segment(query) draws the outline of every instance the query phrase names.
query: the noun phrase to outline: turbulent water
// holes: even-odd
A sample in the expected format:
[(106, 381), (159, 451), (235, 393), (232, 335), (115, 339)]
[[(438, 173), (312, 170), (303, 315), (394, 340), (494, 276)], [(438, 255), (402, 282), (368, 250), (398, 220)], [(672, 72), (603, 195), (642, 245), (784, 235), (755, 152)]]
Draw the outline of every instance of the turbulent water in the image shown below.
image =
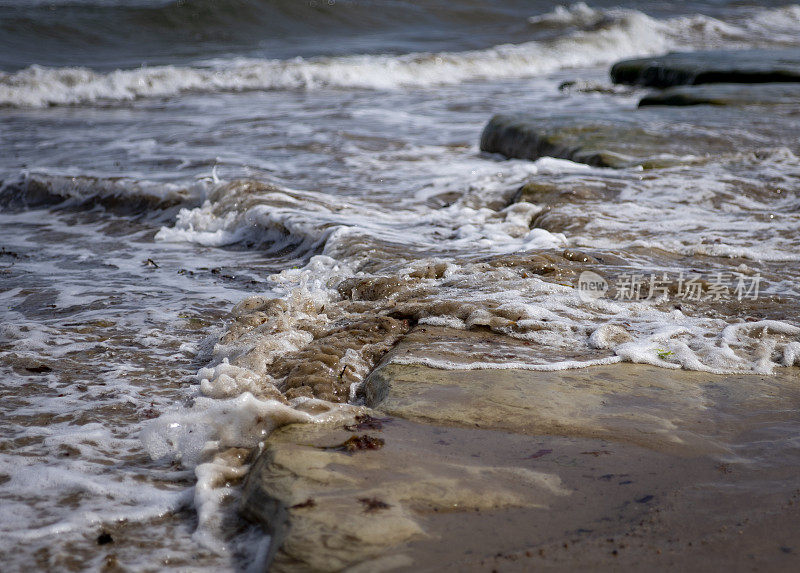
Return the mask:
[[(0, 0), (0, 293), (1, 301), (0, 554), (6, 571), (31, 567), (75, 570), (104, 567), (242, 569), (260, 563), (269, 538), (236, 517), (237, 486), (260, 439), (277, 424), (331, 417), (359, 401), (359, 384), (384, 353), (415, 323), (486, 329), (527, 342), (510, 353), (500, 348), (450, 348), (444, 367), (557, 369), (624, 360), (713, 372), (769, 372), (800, 363), (799, 308), (800, 118), (794, 108), (732, 122), (726, 111), (673, 110), (660, 119), (713, 142), (729, 141), (723, 151), (703, 156), (671, 155), (669, 166), (654, 170), (593, 168), (563, 160), (511, 161), (478, 152), (480, 130), (494, 112), (536, 111), (542, 118), (590, 115), (625, 121), (642, 92), (607, 88), (607, 65), (620, 58), (684, 49), (798, 46), (800, 5), (724, 2), (553, 5), (547, 2), (230, 0), (214, 2)], [(645, 280), (639, 297), (579, 297), (574, 286), (584, 270), (598, 271), (619, 287), (634, 274)], [(684, 276), (720, 286), (716, 297), (647, 296), (651, 277), (668, 277), (671, 290)], [(558, 89), (562, 83), (575, 80), (586, 89)]]

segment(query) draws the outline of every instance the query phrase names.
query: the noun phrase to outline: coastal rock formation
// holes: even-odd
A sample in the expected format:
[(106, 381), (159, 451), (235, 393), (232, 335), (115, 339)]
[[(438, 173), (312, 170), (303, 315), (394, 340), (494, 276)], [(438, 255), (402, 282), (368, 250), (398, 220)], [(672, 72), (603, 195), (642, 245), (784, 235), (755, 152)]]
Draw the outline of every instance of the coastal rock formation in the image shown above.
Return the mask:
[(800, 50), (793, 48), (784, 49), (724, 50), (685, 52), (674, 52), (658, 57), (634, 59), (621, 61), (613, 65), (610, 72), (611, 78), (614, 83), (660, 87), (717, 83), (745, 83), (796, 82), (800, 81)]
[(706, 153), (729, 151), (730, 147), (723, 130), (715, 132), (714, 128), (700, 131), (689, 126), (688, 119), (676, 113), (667, 118), (640, 110), (631, 110), (627, 114), (610, 119), (599, 115), (589, 115), (581, 117), (545, 117), (527, 113), (494, 115), (486, 125), (480, 138), (480, 149), (485, 152), (501, 154), (509, 158), (535, 160), (545, 156), (564, 159), (597, 167), (623, 168), (641, 165), (648, 169), (665, 167), (694, 162)]
[[(490, 119), (483, 129), (480, 140), (480, 151), (499, 154), (508, 158), (534, 160), (544, 157), (564, 159), (597, 167), (623, 168), (639, 166), (650, 169), (703, 162), (706, 158), (734, 152), (759, 151), (768, 140), (771, 145), (796, 149), (797, 135), (789, 130), (767, 129), (765, 122), (754, 122), (752, 111), (743, 111), (740, 106), (760, 106), (759, 113), (786, 118), (790, 123), (794, 115), (793, 106), (800, 101), (800, 54), (795, 63), (789, 58), (763, 62), (763, 68), (775, 71), (772, 79), (783, 78), (783, 83), (735, 83), (744, 81), (766, 82), (769, 77), (743, 73), (729, 78), (727, 83), (711, 83), (700, 85), (674, 85), (697, 83), (715, 78), (704, 70), (724, 69), (723, 62), (734, 66), (741, 52), (703, 52), (690, 54), (670, 54), (662, 58), (624, 61), (614, 65), (611, 75), (615, 80), (669, 88), (651, 93), (640, 100), (639, 109), (622, 107), (612, 113), (550, 114), (544, 111), (497, 114)], [(700, 116), (694, 111), (680, 108), (700, 104), (714, 105)], [(731, 146), (730, 125), (748, 125), (737, 133), (736, 146)], [(747, 51), (741, 60), (742, 70), (754, 59), (753, 52)], [(729, 77), (720, 72), (717, 82)]]
[(515, 463), (513, 450), (504, 451), (503, 463), (486, 463), (459, 450), (468, 440), (456, 432), (460, 445), (451, 448), (441, 442), (451, 434), (448, 429), (395, 419), (361, 417), (342, 427), (299, 424), (285, 427), (271, 435), (245, 486), (245, 515), (264, 524), (272, 536), (270, 563), (272, 571), (336, 571), (355, 566), (364, 571), (378, 571), (410, 566), (415, 560), (408, 545), (415, 541), (447, 540), (451, 533), (435, 523), (438, 514), (469, 518), (482, 512), (544, 508), (552, 498), (570, 494), (557, 476)]
[(750, 105), (773, 105), (796, 104), (800, 103), (800, 83), (737, 84), (733, 83), (722, 83), (691, 86), (677, 86), (650, 93), (640, 100), (639, 107), (656, 106), (681, 106), (704, 105), (735, 106)]
[(480, 142), (480, 150), (491, 153), (499, 153), (507, 157), (533, 160), (546, 156), (560, 158), (600, 167), (621, 167), (634, 163), (634, 158), (605, 148), (607, 137), (612, 136), (607, 130), (613, 126), (595, 124), (555, 126), (546, 124), (541, 118), (526, 114), (517, 115), (497, 115), (492, 118), (483, 130)]
[[(785, 444), (778, 440), (770, 451), (749, 437), (792, 417), (800, 402), (796, 371), (769, 377), (752, 375), (720, 376), (640, 365), (616, 364), (556, 372), (514, 369), (446, 370), (434, 367), (449, 358), (447, 340), (475, 344), (488, 338), (512, 351), (516, 341), (490, 334), (419, 325), (402, 340), (365, 382), (361, 395), (374, 409), (347, 422), (286, 425), (270, 435), (245, 484), (242, 513), (271, 532), (272, 541), (266, 567), (271, 571), (490, 570), (497, 567), (519, 572), (538, 567), (613, 569), (621, 566), (643, 569), (722, 563), (734, 565), (748, 547), (775, 547), (756, 559), (763, 568), (787, 567), (791, 559), (791, 534), (786, 526), (798, 517), (795, 505), (786, 505), (796, 484)], [(746, 460), (765, 455), (772, 461), (755, 466)], [(785, 487), (769, 487), (773, 479), (785, 479)]]

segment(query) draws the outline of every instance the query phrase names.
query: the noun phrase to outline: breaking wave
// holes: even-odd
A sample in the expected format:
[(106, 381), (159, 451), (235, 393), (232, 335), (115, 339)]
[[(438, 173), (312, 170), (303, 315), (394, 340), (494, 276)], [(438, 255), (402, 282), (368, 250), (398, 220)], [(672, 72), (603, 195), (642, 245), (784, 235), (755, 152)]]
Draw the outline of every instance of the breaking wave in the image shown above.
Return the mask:
[[(0, 73), (0, 106), (25, 107), (91, 103), (101, 101), (127, 101), (144, 97), (166, 97), (188, 92), (336, 88), (379, 89), (417, 88), (479, 80), (531, 77), (566, 68), (585, 67), (608, 63), (621, 58), (653, 54), (679, 48), (745, 47), (784, 44), (797, 40), (793, 32), (800, 23), (800, 6), (760, 11), (744, 24), (734, 24), (703, 15), (685, 16), (660, 21), (635, 10), (593, 10), (584, 4), (569, 9), (559, 8), (549, 16), (551, 20), (577, 26), (574, 30), (552, 39), (501, 45), (482, 50), (396, 55), (359, 55), (335, 57), (297, 58), (285, 60), (242, 58), (209, 60), (190, 66), (152, 66), (101, 73), (84, 67), (51, 68), (34, 65), (15, 73)], [(536, 23), (546, 22), (540, 16)]]

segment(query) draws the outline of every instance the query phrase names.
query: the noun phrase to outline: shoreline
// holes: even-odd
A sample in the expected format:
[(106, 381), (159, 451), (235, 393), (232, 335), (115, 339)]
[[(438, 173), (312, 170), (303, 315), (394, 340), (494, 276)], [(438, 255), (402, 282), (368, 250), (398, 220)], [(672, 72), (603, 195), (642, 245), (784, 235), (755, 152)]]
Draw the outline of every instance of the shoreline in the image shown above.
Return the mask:
[[(164, 52), (159, 62), (116, 62), (102, 41), (90, 52), (106, 62), (97, 70), (68, 50), (49, 63), (37, 57), (0, 78), (10, 152), (0, 166), (4, 321), (0, 328), (4, 431), (0, 437), (4, 545), (0, 556), (5, 568), (253, 570), (270, 550), (272, 570), (616, 570), (799, 569), (800, 444), (800, 265), (800, 145), (800, 54), (796, 34), (800, 6), (759, 7), (724, 1), (718, 5), (612, 8), (491, 3), (478, 9), (503, 16), (488, 50), (474, 37), (440, 37), (442, 51), (422, 49), (431, 41), (411, 16), (403, 49), (383, 53), (371, 22), (369, 45), (334, 26), (327, 41), (313, 34), (283, 45), (291, 59), (251, 59), (244, 52), (212, 60), (207, 37), (192, 44), (196, 60)], [(33, 39), (42, 21), (87, 23), (79, 13), (97, 13), (90, 4), (30, 9)], [(347, 5), (356, 19), (396, 21), (357, 4)], [(363, 56), (323, 53), (346, 37)], [(620, 61), (611, 71), (600, 63), (674, 49), (695, 51)], [(316, 11), (299, 5), (291, 19), (304, 28)], [(238, 4), (230, 7), (232, 21), (251, 21)], [(453, 4), (441, 21), (476, 7)], [(130, 10), (125, 0), (108, 13)]]

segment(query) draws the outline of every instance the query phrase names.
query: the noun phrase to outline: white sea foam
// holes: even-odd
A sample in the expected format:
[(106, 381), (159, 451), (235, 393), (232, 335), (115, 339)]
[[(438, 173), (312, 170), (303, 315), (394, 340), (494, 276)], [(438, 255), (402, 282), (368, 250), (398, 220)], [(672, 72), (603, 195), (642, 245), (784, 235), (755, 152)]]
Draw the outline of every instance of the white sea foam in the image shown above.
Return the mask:
[(596, 24), (602, 20), (604, 13), (602, 10), (597, 10), (590, 7), (585, 2), (581, 2), (567, 6), (556, 6), (552, 11), (539, 15), (528, 18), (528, 22), (533, 25), (566, 26), (584, 26)]
[[(372, 55), (282, 60), (242, 59), (212, 60), (192, 67), (156, 66), (101, 73), (85, 68), (48, 68), (35, 65), (18, 72), (0, 74), (0, 106), (40, 106), (89, 103), (102, 100), (125, 101), (137, 98), (171, 96), (188, 91), (202, 92), (289, 89), (313, 89), (323, 87), (383, 89), (431, 86), (477, 80), (530, 77), (565, 68), (595, 66), (622, 58), (660, 53), (677, 48), (741, 47), (786, 42), (792, 28), (800, 23), (800, 9), (796, 6), (758, 12), (746, 26), (727, 23), (702, 15), (672, 18), (660, 21), (633, 10), (593, 10), (583, 4), (568, 10), (556, 11), (550, 18), (571, 18), (579, 23), (587, 19), (602, 22), (593, 29), (573, 31), (558, 39), (496, 46), (488, 49), (462, 52), (416, 53), (398, 56)], [(778, 20), (786, 33), (776, 35), (771, 27)]]
[[(446, 235), (450, 249), (492, 253), (514, 252), (523, 249), (559, 248), (567, 244), (566, 236), (530, 226), (531, 219), (542, 210), (540, 206), (519, 202), (498, 211), (483, 206), (493, 200), (507, 201), (515, 186), (538, 172), (571, 172), (581, 168), (572, 162), (544, 158), (536, 162), (507, 162), (500, 166), (493, 162), (469, 157), (451, 162), (445, 175), (439, 161), (431, 161), (430, 156), (442, 150), (419, 150), (420, 158), (413, 166), (419, 172), (423, 166), (438, 171), (436, 181), (413, 201), (389, 210), (369, 197), (339, 198), (328, 194), (275, 187), (254, 190), (248, 182), (235, 182), (219, 185), (202, 207), (181, 209), (173, 226), (162, 228), (155, 237), (159, 240), (173, 242), (190, 242), (210, 246), (223, 246), (245, 241), (266, 245), (272, 251), (292, 251), (296, 256), (320, 252), (341, 261), (351, 256), (363, 256), (363, 244), (375, 243), (403, 245), (406, 250), (423, 250), (440, 247), (442, 239)], [(466, 185), (468, 192), (460, 201), (441, 209), (431, 209), (422, 202), (427, 196), (465, 188), (464, 171), (471, 175)]]
[(197, 478), (193, 494), (194, 506), (198, 514), (198, 526), (192, 537), (200, 544), (219, 553), (225, 553), (230, 550), (221, 542), (224, 512), (221, 508), (238, 490), (229, 483), (242, 478), (250, 467), (244, 461), (249, 456), (236, 452), (236, 448), (254, 448), (277, 427), (285, 424), (323, 422), (337, 420), (349, 421), (362, 410), (351, 406), (319, 403), (314, 414), (302, 410), (314, 401), (298, 400), (294, 407), (272, 400), (259, 400), (248, 392), (243, 392), (230, 399), (197, 398), (190, 408), (179, 408), (158, 418), (146, 426), (140, 437), (152, 458), (178, 460), (184, 467), (193, 468)]
[(573, 360), (556, 362), (545, 364), (532, 364), (528, 362), (511, 361), (497, 362), (466, 362), (466, 363), (422, 357), (394, 357), (390, 363), (395, 364), (419, 365), (446, 370), (525, 370), (547, 372), (583, 368), (594, 366), (612, 364), (621, 362), (622, 358), (618, 356), (611, 356), (593, 360)]
[[(604, 249), (636, 248), (655, 249), (686, 256), (706, 255), (714, 257), (743, 258), (756, 262), (800, 261), (796, 246), (796, 230), (799, 222), (797, 193), (792, 192), (800, 175), (797, 157), (787, 149), (778, 148), (763, 152), (757, 160), (750, 154), (732, 154), (718, 157), (715, 162), (705, 162), (702, 168), (681, 166), (660, 170), (657, 178), (643, 177), (635, 171), (622, 172), (616, 177), (622, 184), (613, 201), (600, 200), (591, 203), (592, 216), (581, 228), (567, 234), (571, 245)], [(562, 218), (585, 216), (586, 203), (566, 204), (556, 206)], [(603, 177), (588, 171), (580, 183), (601, 182)]]

